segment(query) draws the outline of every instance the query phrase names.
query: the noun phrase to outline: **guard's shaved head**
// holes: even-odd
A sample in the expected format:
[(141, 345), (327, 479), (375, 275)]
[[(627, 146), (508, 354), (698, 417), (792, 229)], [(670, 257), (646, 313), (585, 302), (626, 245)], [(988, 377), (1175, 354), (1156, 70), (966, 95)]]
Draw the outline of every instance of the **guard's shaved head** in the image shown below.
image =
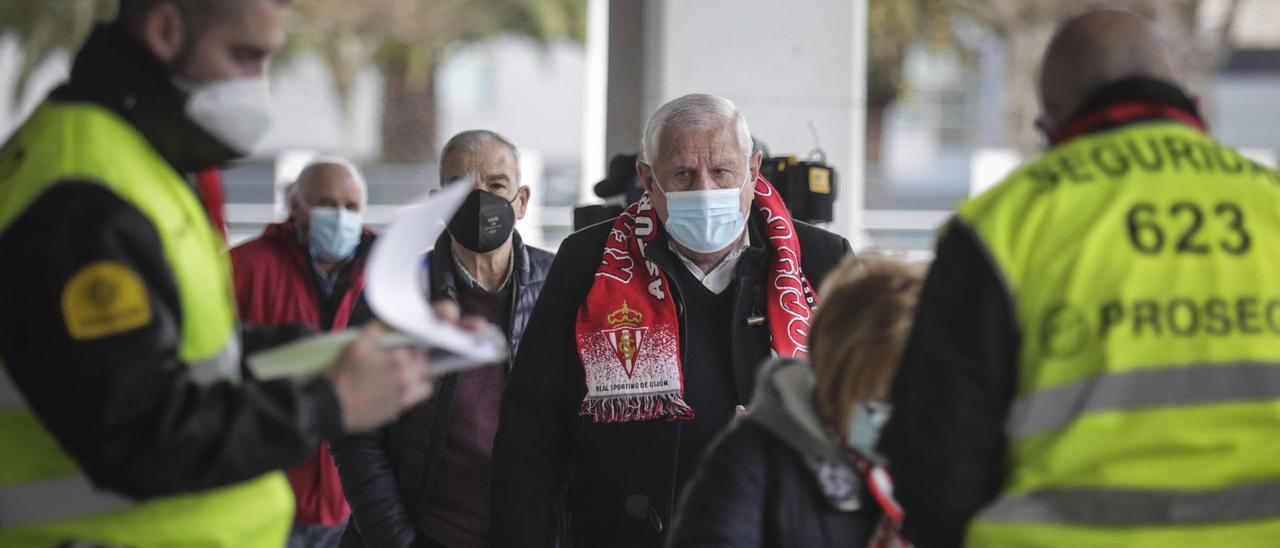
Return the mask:
[(1174, 82), (1175, 78), (1172, 59), (1158, 31), (1146, 20), (1132, 12), (1110, 9), (1102, 9), (1081, 15), (1067, 22), (1052, 39), (1046, 53), (1041, 70), (1039, 89), (1044, 115), (1041, 123), (1053, 132), (1062, 127), (1091, 93), (1109, 84), (1128, 77), (1143, 76)]

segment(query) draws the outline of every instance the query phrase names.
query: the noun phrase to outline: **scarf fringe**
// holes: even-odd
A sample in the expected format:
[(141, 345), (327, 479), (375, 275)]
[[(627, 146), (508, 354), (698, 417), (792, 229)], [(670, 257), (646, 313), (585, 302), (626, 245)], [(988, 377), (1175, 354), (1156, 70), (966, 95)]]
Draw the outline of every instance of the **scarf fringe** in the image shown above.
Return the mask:
[(590, 398), (583, 401), (580, 410), (580, 415), (590, 417), (596, 422), (606, 423), (643, 421), (661, 418), (672, 420), (688, 420), (694, 418), (694, 412), (678, 392), (654, 394), (608, 397), (604, 398)]

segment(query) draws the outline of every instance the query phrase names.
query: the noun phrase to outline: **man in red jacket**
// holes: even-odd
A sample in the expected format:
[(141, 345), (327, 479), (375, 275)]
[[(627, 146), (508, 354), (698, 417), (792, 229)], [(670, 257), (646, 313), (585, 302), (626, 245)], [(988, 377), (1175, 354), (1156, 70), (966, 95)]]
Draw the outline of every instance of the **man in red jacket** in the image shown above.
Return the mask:
[[(367, 196), (364, 180), (354, 166), (341, 159), (322, 159), (307, 166), (300, 174), (290, 195), (290, 220), (269, 225), (260, 236), (230, 250), (239, 312), (245, 325), (304, 325), (315, 329), (339, 331), (360, 322), (370, 317), (360, 295), (364, 286), (364, 262), (375, 236), (361, 224)], [(288, 547), (335, 547), (350, 512), (326, 440), (301, 467), (286, 471), (296, 496), (297, 512)]]

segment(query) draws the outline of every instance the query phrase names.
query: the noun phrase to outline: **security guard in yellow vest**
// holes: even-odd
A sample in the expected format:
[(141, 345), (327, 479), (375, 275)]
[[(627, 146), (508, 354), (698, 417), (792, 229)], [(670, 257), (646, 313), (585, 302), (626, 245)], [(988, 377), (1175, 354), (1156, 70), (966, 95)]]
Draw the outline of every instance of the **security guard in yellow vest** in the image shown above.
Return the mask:
[(118, 21), (97, 28), (74, 61), (69, 83), (55, 91), (0, 149), (0, 447), (0, 546), (120, 545), (139, 546), (282, 546), (292, 519), (292, 493), (278, 469), (298, 464), (326, 436), (378, 426), (427, 396), (430, 386), (422, 353), (404, 349), (382, 350), (376, 328), (367, 329), (323, 377), (304, 383), (239, 379), (243, 353), (282, 340), (282, 333), (237, 328), (225, 248), (181, 172), (219, 165), (245, 152), (267, 125), (269, 105), (264, 74), (267, 57), (283, 43), (288, 6), (283, 0), (123, 0)]
[(1156, 31), (1136, 14), (1102, 10), (1081, 16), (1064, 26), (1049, 47), (1041, 77), (1042, 125), (1052, 144), (1050, 151), (1024, 165), (992, 190), (962, 205), (941, 238), (892, 396), (894, 414), (881, 443), (894, 471), (897, 497), (905, 507), (905, 534), (918, 546), (1204, 547), (1280, 546), (1280, 176), (1210, 138), (1192, 100), (1173, 83), (1173, 65)]

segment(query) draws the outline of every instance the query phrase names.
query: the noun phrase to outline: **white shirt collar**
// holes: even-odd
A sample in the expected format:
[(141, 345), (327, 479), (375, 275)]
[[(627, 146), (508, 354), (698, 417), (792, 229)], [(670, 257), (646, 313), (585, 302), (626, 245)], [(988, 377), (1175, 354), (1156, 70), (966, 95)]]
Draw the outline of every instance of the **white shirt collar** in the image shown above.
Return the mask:
[(668, 246), (694, 277), (698, 280), (709, 290), (716, 294), (722, 293), (733, 281), (736, 271), (736, 267), (744, 251), (749, 248), (751, 243), (750, 230), (744, 227), (743, 234), (739, 237), (737, 245), (718, 265), (709, 272), (704, 272), (676, 246), (672, 240), (668, 237)]

